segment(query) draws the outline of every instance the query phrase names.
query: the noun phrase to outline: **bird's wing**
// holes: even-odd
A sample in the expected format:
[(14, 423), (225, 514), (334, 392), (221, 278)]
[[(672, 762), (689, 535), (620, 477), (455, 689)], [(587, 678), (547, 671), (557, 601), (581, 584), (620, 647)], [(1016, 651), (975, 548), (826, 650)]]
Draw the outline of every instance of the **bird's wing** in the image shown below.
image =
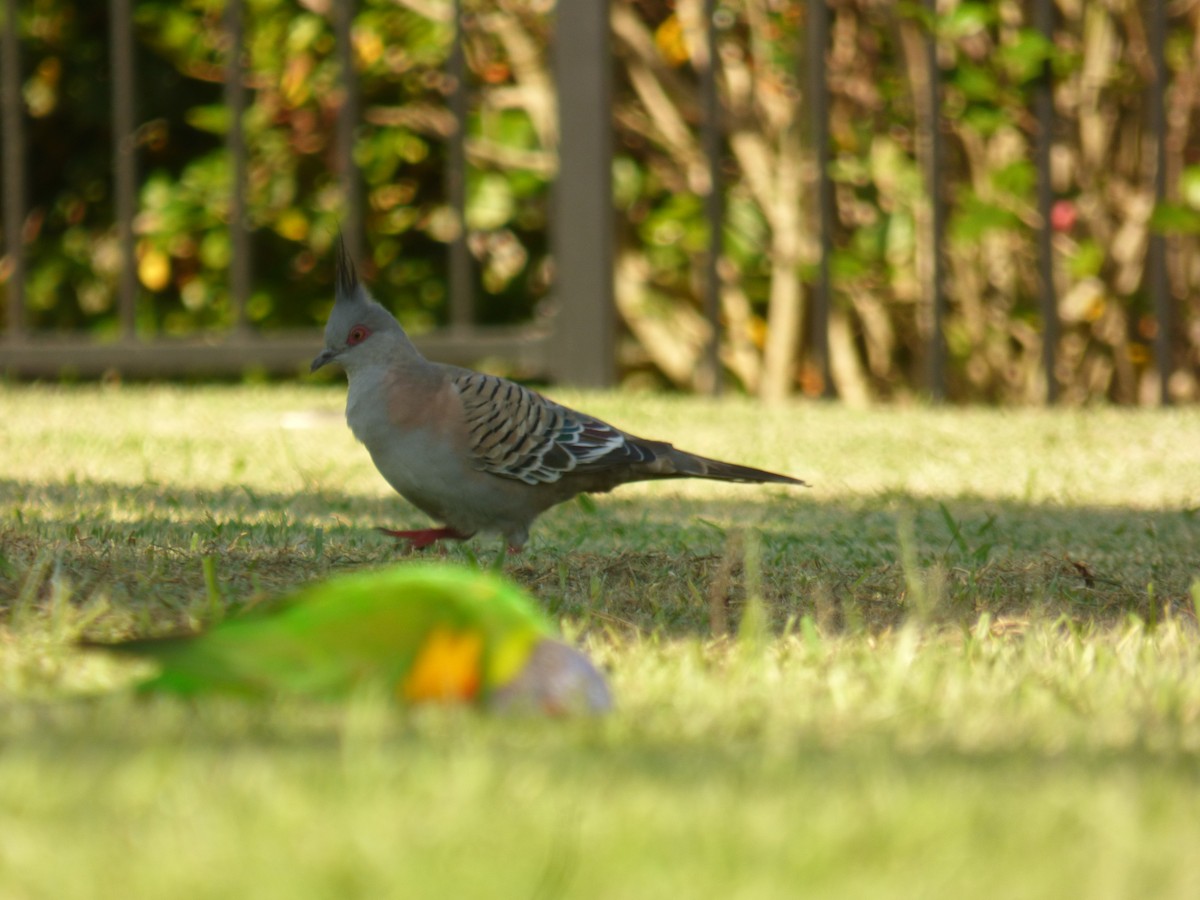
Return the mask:
[(654, 460), (656, 455), (650, 446), (602, 421), (587, 416), (548, 400), (535, 392), (499, 377), (463, 371), (451, 381), (461, 400), (466, 420), (469, 451), (476, 468), (503, 477), (521, 481), (531, 485), (556, 482), (570, 472), (592, 472)]

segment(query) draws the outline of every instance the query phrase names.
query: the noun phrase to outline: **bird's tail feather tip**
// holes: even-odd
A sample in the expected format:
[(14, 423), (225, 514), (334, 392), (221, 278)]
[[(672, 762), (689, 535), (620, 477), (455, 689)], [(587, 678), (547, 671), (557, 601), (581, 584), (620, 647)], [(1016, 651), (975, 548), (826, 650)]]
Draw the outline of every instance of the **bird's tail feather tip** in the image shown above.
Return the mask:
[(808, 483), (798, 478), (738, 464), (724, 462), (703, 457), (687, 455), (680, 461), (684, 464), (679, 466), (680, 473), (688, 476), (733, 482), (765, 484), (769, 483), (811, 487)]
[(769, 484), (779, 484), (803, 487), (812, 487), (809, 483), (803, 480), (790, 476), (767, 472), (756, 472), (753, 476), (738, 480), (743, 480), (750, 483)]

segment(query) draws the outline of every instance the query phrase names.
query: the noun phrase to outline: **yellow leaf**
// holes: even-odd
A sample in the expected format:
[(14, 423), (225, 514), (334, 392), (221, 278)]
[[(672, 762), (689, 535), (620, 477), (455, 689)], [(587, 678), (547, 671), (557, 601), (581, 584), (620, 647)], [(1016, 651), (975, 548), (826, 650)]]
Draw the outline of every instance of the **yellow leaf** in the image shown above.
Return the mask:
[(159, 291), (165, 288), (170, 280), (171, 269), (169, 257), (162, 251), (151, 247), (142, 255), (137, 268), (139, 280), (148, 290)]
[(1151, 359), (1151, 355), (1147, 346), (1140, 343), (1130, 343), (1127, 349), (1129, 361), (1135, 365), (1145, 365), (1149, 363)]
[(683, 38), (683, 32), (681, 24), (677, 16), (671, 15), (656, 29), (654, 38), (657, 46), (664, 59), (672, 66), (679, 66), (687, 62), (689, 57), (687, 48)]
[(763, 349), (766, 343), (768, 331), (767, 322), (761, 316), (751, 316), (747, 324), (747, 328), (751, 342), (759, 349)]
[(373, 31), (364, 28), (353, 30), (352, 41), (358, 58), (366, 68), (378, 61), (383, 55), (385, 48), (382, 39)]
[(293, 108), (298, 107), (307, 101), (311, 95), (311, 75), (313, 67), (313, 60), (307, 56), (298, 56), (290, 60), (286, 66), (282, 76), (280, 85), (282, 93), (288, 105)]
[(306, 217), (299, 210), (291, 209), (282, 213), (276, 223), (275, 230), (286, 239), (297, 242), (303, 241), (308, 236), (309, 223)]

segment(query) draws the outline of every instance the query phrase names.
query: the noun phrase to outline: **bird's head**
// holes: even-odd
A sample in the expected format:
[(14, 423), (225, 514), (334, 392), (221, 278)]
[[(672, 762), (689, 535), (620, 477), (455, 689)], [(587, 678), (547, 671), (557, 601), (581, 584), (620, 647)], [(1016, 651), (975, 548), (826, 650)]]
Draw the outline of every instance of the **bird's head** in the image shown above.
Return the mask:
[(608, 712), (613, 706), (612, 696), (604, 677), (583, 652), (559, 640), (543, 637), (532, 647), (527, 661), (513, 679), (490, 693), (489, 706), (499, 711), (522, 711), (557, 715)]
[(368, 293), (347, 253), (343, 239), (339, 236), (336, 247), (335, 270), (335, 303), (325, 329), (325, 347), (312, 361), (310, 372), (314, 372), (334, 361), (349, 373), (362, 366), (394, 360), (398, 354), (415, 351), (397, 320)]

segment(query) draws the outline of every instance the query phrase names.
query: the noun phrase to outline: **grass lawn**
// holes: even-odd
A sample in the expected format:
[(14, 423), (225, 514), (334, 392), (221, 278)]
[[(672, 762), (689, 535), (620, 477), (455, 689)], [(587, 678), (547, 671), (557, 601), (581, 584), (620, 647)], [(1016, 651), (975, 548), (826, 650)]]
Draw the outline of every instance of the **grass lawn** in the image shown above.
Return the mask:
[[(751, 403), (611, 394), (557, 395), (631, 430), (697, 451), (805, 477), (811, 490), (685, 482), (631, 486), (589, 504), (565, 504), (540, 519), (525, 552), (505, 565), (610, 672), (619, 709), (602, 721), (529, 721), (436, 707), (403, 712), (365, 695), (344, 704), (136, 699), (125, 688), (140, 669), (72, 648), (74, 638), (170, 633), (316, 578), (404, 558), (373, 526), (421, 527), (427, 520), (393, 496), (341, 421), (344, 387), (0, 387), (0, 898), (325, 897), (1166, 897), (1200, 897), (1200, 651), (1195, 616), (1200, 580), (1200, 411), (847, 409), (811, 404), (767, 411)], [(473, 542), (445, 558), (491, 560), (499, 544)]]

